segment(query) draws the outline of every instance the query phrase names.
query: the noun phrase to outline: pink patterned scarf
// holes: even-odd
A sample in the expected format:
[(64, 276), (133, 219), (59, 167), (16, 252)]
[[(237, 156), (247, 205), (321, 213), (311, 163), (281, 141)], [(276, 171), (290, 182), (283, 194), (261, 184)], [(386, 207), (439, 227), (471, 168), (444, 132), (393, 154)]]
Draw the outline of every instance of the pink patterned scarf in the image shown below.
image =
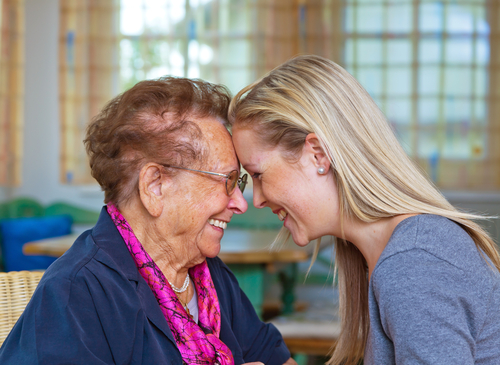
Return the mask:
[(219, 339), (220, 331), (220, 309), (217, 295), (206, 261), (190, 269), (189, 273), (194, 282), (198, 298), (199, 316), (198, 325), (188, 315), (172, 289), (164, 275), (143, 247), (133, 232), (129, 224), (114, 205), (108, 205), (107, 210), (126, 244), (132, 256), (141, 275), (146, 281), (153, 292), (168, 323), (185, 364), (209, 364), (234, 365), (233, 357), (229, 348)]

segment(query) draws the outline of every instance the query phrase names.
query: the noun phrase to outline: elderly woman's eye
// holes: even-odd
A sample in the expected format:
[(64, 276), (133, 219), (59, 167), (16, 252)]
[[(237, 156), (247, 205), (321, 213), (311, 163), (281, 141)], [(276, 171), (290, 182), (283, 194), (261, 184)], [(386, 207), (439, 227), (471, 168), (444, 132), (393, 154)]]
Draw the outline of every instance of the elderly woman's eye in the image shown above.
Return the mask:
[(259, 179), (261, 175), (261, 173), (255, 173), (250, 176), (254, 179)]

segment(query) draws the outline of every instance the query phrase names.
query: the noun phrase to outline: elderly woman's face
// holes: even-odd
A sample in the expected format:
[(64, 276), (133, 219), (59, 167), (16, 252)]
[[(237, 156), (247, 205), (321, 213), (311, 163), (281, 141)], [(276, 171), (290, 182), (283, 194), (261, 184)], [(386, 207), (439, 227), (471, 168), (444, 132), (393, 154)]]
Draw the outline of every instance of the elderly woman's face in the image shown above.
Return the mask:
[[(230, 223), (233, 214), (243, 214), (247, 209), (247, 204), (240, 190), (236, 188), (230, 197), (226, 193), (225, 178), (191, 171), (179, 170), (175, 177), (174, 185), (177, 187), (172, 199), (169, 203), (172, 207), (170, 219), (170, 224), (174, 224), (175, 234), (180, 236), (186, 241), (183, 245), (187, 255), (191, 256), (199, 254), (204, 257), (214, 257), (220, 252), (220, 241), (226, 228)], [(213, 118), (206, 118), (197, 121), (199, 126), (203, 133), (204, 138), (210, 150), (210, 155), (206, 164), (199, 170), (228, 174), (233, 170), (240, 170), (239, 163), (237, 159), (229, 132), (220, 122)]]

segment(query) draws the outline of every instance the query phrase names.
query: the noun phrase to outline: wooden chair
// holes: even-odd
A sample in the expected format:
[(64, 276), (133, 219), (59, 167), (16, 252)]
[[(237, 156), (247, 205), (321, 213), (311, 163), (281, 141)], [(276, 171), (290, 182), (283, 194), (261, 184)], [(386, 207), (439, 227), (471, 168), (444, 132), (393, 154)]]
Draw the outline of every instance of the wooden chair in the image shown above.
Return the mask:
[(0, 347), (21, 315), (32, 296), (43, 274), (41, 271), (13, 271), (9, 272), (0, 272)]

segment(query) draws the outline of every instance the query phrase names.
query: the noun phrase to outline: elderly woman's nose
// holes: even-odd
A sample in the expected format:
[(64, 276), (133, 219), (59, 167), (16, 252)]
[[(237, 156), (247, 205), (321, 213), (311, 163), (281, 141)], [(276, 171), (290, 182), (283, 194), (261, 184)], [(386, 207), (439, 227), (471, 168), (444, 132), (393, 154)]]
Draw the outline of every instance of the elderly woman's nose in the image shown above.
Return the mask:
[(229, 209), (233, 210), (234, 214), (241, 214), (245, 213), (248, 208), (248, 204), (246, 200), (243, 196), (243, 194), (240, 189), (236, 188), (232, 195), (231, 196), (228, 206)]

